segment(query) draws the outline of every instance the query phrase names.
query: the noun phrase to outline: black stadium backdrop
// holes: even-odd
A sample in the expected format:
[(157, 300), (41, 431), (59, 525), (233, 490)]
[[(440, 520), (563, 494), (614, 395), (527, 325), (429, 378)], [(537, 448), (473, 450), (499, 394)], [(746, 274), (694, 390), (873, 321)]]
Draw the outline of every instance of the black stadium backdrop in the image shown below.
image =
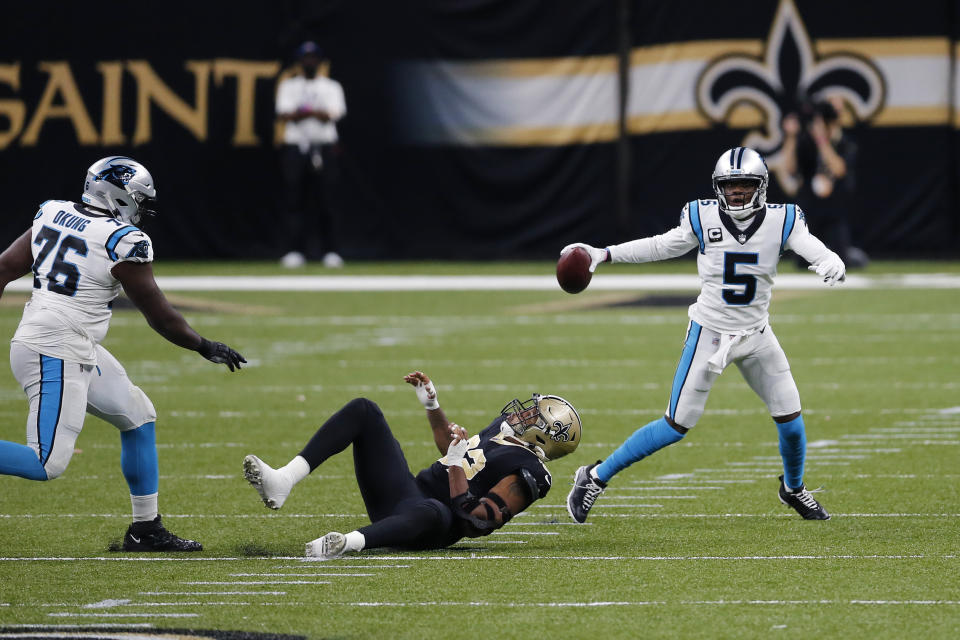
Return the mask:
[(958, 54), (960, 7), (958, 0), (902, 2), (795, 0), (737, 3), (606, 0), (422, 0), (415, 2), (345, 0), (320, 2), (206, 3), (21, 3), (5, 6), (0, 51), (1, 244), (7, 244), (28, 227), (38, 204), (47, 199), (79, 199), (85, 167), (106, 154), (130, 155), (150, 167), (159, 188), (161, 217), (149, 228), (158, 257), (258, 259), (278, 257), (285, 245), (276, 219), (280, 193), (273, 98), (278, 76), (291, 67), (294, 48), (305, 38), (320, 42), (332, 76), (344, 86), (349, 113), (339, 126), (340, 189), (335, 199), (344, 255), (348, 259), (513, 259), (553, 257), (568, 242), (612, 243), (664, 231), (675, 224), (684, 201), (712, 197), (709, 174), (723, 149), (746, 144), (763, 152), (771, 168), (770, 202), (784, 201), (795, 186), (781, 169), (781, 119), (803, 105), (833, 97), (841, 101), (843, 121), (858, 146), (855, 195), (848, 210), (855, 244), (874, 254), (892, 256), (956, 256), (960, 230), (960, 135)]

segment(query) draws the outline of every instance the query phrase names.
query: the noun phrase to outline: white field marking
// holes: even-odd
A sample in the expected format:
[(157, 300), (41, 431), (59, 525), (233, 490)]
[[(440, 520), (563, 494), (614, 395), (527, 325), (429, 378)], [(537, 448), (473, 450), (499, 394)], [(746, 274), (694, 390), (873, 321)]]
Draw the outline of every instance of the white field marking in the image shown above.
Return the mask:
[(752, 480), (736, 479), (700, 479), (694, 478), (692, 473), (690, 474), (670, 474), (662, 476), (654, 480), (636, 480), (630, 481), (630, 484), (653, 484), (665, 482), (672, 482), (676, 480), (683, 480), (687, 482), (694, 483), (723, 484), (753, 484), (757, 481)]
[[(919, 422), (896, 422), (897, 427), (891, 428), (876, 428), (869, 430), (873, 432), (900, 433), (919, 433), (923, 434), (934, 433), (943, 433), (960, 432), (960, 427), (944, 427), (924, 426)], [(950, 421), (952, 424), (954, 421)]]
[(155, 612), (133, 613), (72, 613), (60, 612), (58, 613), (48, 613), (47, 617), (84, 618), (136, 618), (140, 617), (159, 618), (192, 618), (199, 617), (201, 614), (191, 613), (159, 613)]
[(149, 629), (154, 628), (154, 625), (147, 623), (91, 623), (87, 624), (15, 624), (3, 625), (8, 629), (14, 628), (27, 629), (51, 630), (62, 629), (85, 629), (91, 627), (118, 629)]
[[(663, 508), (664, 505), (658, 504), (609, 504), (605, 502), (601, 504), (604, 509), (609, 508)], [(548, 509), (546, 508), (555, 509), (564, 509), (567, 505), (541, 505), (533, 504), (532, 508)], [(624, 499), (629, 499), (628, 497), (622, 497)]]
[[(598, 502), (598, 510), (591, 513), (591, 517), (670, 519), (675, 518), (680, 519), (761, 518), (796, 518), (796, 514), (788, 512), (782, 513), (760, 513), (756, 514), (738, 513), (708, 514), (655, 513), (612, 514), (602, 513), (603, 509), (612, 506), (617, 506), (623, 508), (634, 508), (639, 505), (608, 505)], [(928, 518), (960, 518), (960, 513), (832, 513), (831, 517), (898, 518), (905, 517)], [(566, 504), (561, 505), (543, 505), (544, 508), (552, 508), (566, 512)]]
[(623, 491), (671, 491), (675, 490), (680, 491), (696, 491), (719, 490), (727, 490), (727, 487), (703, 486), (671, 486), (654, 485), (642, 487), (615, 487), (607, 489), (607, 493)]
[(477, 561), (506, 560), (512, 562), (521, 560), (536, 561), (570, 561), (578, 563), (584, 561), (632, 561), (655, 562), (697, 561), (793, 561), (800, 560), (821, 561), (844, 560), (887, 560), (960, 559), (957, 554), (941, 555), (920, 554), (894, 555), (868, 554), (864, 555), (848, 554), (826, 555), (775, 555), (739, 556), (646, 556), (639, 555), (593, 556), (567, 556), (519, 555), (498, 555), (472, 554), (468, 555), (452, 555), (411, 557), (391, 556), (380, 556), (379, 559), (406, 559), (414, 561)]
[[(814, 454), (810, 454), (806, 456), (806, 461), (815, 460), (846, 459), (855, 460), (860, 460), (868, 458), (870, 456), (854, 454), (834, 455), (828, 453), (824, 456), (825, 451), (821, 450)], [(778, 456), (753, 456), (753, 460), (768, 460), (775, 461), (779, 464), (782, 463), (782, 459)]]
[[(703, 496), (683, 495), (646, 495), (646, 494), (637, 496), (633, 495), (617, 495), (615, 491), (612, 495), (616, 495), (617, 500), (647, 500), (651, 499), (666, 500), (688, 500), (701, 499)], [(630, 490), (629, 488), (625, 490)]]
[[(229, 577), (368, 577), (375, 576), (378, 574), (372, 573), (230, 573)], [(298, 567), (300, 570), (304, 567)]]
[[(541, 526), (580, 526), (589, 525), (592, 523), (580, 523), (563, 521), (561, 522), (525, 522), (521, 523), (516, 521), (506, 523), (505, 527), (524, 526), (522, 527)], [(534, 514), (523, 512), (513, 517), (517, 518), (521, 516), (528, 517), (533, 516)]]
[(146, 591), (138, 593), (141, 595), (149, 595), (158, 596), (162, 595), (177, 596), (217, 596), (234, 595), (255, 596), (262, 595), (267, 596), (286, 595), (287, 591), (179, 591)]
[(129, 604), (133, 601), (130, 599), (107, 599), (102, 601), (83, 605), (83, 608), (95, 609), (96, 608), (110, 608)]
[(524, 535), (529, 536), (555, 536), (560, 535), (559, 532), (538, 532), (516, 531), (494, 531), (492, 535), (503, 535), (520, 536)]
[[(366, 608), (393, 607), (401, 608), (410, 607), (487, 607), (528, 608), (578, 608), (617, 607), (682, 606), (805, 606), (834, 605), (847, 606), (851, 605), (896, 606), (960, 606), (960, 600), (862, 600), (858, 599), (840, 600), (817, 599), (815, 600), (687, 600), (669, 601), (665, 600), (633, 601), (555, 602), (511, 602), (467, 601), (463, 602), (443, 601), (408, 602), (375, 602), (371, 601), (349, 602), (330, 602), (316, 603), (323, 606), (358, 607)], [(200, 616), (197, 614), (89, 614), (56, 613), (47, 615), (53, 617), (142, 617), (146, 616), (180, 618)], [(260, 603), (266, 605), (287, 607), (300, 605), (300, 603)], [(203, 605), (235, 606), (249, 603), (203, 603)]]
[[(907, 440), (916, 438), (918, 434), (906, 433), (885, 433), (883, 434), (843, 434), (839, 437), (845, 440), (852, 439), (882, 440), (895, 439)], [(960, 438), (960, 435), (948, 434), (943, 434), (939, 436), (947, 440)]]
[(960, 605), (960, 600), (833, 600), (820, 599), (816, 600), (690, 600), (668, 601), (664, 600), (636, 601), (555, 602), (518, 603), (514, 602), (502, 603), (483, 601), (457, 602), (449, 601), (401, 602), (330, 602), (316, 603), (321, 606), (368, 607), (372, 608), (387, 607), (443, 607), (447, 608), (464, 607), (548, 608), (638, 607), (663, 606), (781, 606), (854, 605), (890, 605), (951, 606)]
[[(327, 518), (366, 518), (367, 514), (328, 513), (324, 514), (305, 514), (285, 513), (283, 514), (265, 514), (261, 515), (249, 514), (163, 514), (167, 518), (181, 518), (198, 519), (202, 518), (219, 519), (262, 519), (267, 518), (271, 519), (286, 518), (306, 519)], [(69, 518), (129, 518), (129, 514), (0, 514), (0, 518), (15, 519)], [(133, 559), (134, 558), (115, 558), (119, 561)], [(203, 560), (207, 558), (195, 558), (195, 560)]]
[[(165, 291), (297, 291), (301, 292), (336, 291), (557, 291), (556, 278), (544, 275), (359, 275), (305, 276), (157, 276), (157, 284)], [(590, 285), (591, 291), (699, 291), (702, 285), (699, 276), (692, 274), (669, 274), (649, 275), (605, 273), (594, 278)], [(847, 275), (843, 289), (960, 289), (960, 276), (948, 273), (917, 274)], [(776, 281), (776, 290), (822, 290), (824, 285), (819, 278), (811, 274), (780, 274)], [(22, 278), (7, 284), (7, 291), (32, 292), (32, 278)]]
[(901, 448), (888, 448), (866, 447), (845, 447), (841, 448), (821, 448), (817, 450), (818, 452), (829, 453), (865, 453), (870, 454), (881, 453), (900, 453), (904, 450)]
[[(385, 568), (410, 568), (412, 565), (396, 564), (377, 565), (367, 564), (350, 565), (348, 564), (330, 563), (331, 568), (341, 569), (350, 568), (362, 569)], [(301, 569), (305, 568), (301, 565), (279, 565), (274, 568), (278, 569)], [(300, 558), (304, 561), (309, 561), (312, 559), (306, 558)], [(363, 560), (366, 558), (352, 558), (359, 560)], [(370, 558), (371, 561), (375, 561), (377, 558)]]
[(960, 478), (960, 474), (857, 474), (855, 478), (878, 478), (901, 479), (914, 479), (918, 478), (925, 479), (935, 479), (939, 480), (952, 479), (956, 479)]
[(291, 581), (184, 581), (180, 584), (191, 585), (279, 585), (319, 584), (332, 584), (328, 581), (311, 581), (293, 580)]
[(730, 461), (723, 464), (729, 466), (738, 467), (762, 465), (767, 465), (778, 466), (782, 465), (782, 461), (777, 461), (757, 460), (756, 459), (749, 461)]

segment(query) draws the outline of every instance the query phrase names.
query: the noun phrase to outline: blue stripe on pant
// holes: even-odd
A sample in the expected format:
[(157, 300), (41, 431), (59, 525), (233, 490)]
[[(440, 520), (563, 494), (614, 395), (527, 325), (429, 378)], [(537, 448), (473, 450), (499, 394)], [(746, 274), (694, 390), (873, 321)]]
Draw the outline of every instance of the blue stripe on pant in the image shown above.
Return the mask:
[(680, 395), (687, 378), (696, 350), (702, 330), (701, 326), (695, 322), (691, 321), (688, 333), (677, 369), (674, 377), (668, 411), (668, 416), (671, 420), (675, 420), (675, 414)]
[(64, 364), (63, 360), (41, 355), (41, 371), (40, 396), (36, 428), (40, 459), (41, 465), (45, 464), (51, 454), (62, 407), (63, 386), (63, 372)]

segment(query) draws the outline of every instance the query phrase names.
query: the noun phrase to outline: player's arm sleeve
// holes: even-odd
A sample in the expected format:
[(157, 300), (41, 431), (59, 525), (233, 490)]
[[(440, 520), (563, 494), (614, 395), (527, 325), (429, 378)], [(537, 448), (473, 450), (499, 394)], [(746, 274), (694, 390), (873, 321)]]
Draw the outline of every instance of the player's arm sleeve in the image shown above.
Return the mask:
[(809, 232), (802, 210), (796, 207), (792, 226), (783, 244), (783, 248), (792, 250), (813, 265), (817, 265), (834, 253), (820, 240)]
[(683, 209), (680, 222), (676, 227), (660, 235), (639, 239), (608, 247), (611, 258), (611, 262), (642, 263), (663, 260), (681, 256), (698, 246), (699, 242), (690, 224), (687, 205)]

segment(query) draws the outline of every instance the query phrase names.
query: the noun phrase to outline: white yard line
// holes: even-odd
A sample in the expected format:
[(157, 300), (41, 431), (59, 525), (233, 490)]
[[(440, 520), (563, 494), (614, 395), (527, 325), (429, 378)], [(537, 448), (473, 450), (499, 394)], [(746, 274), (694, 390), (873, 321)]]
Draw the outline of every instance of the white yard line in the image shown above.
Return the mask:
[(376, 607), (490, 607), (521, 608), (591, 608), (595, 607), (682, 606), (788, 606), (849, 605), (888, 605), (953, 606), (960, 605), (960, 600), (833, 600), (820, 599), (816, 600), (692, 600), (610, 601), (588, 602), (542, 602), (520, 603), (513, 602), (501, 603), (480, 601), (476, 602), (433, 601), (421, 602), (331, 602), (317, 603), (317, 606)]
[(286, 595), (287, 591), (152, 591), (139, 592), (139, 595), (149, 595), (156, 596), (160, 595), (173, 596), (216, 596), (233, 595), (256, 596), (262, 595), (269, 596)]
[[(162, 290), (171, 291), (298, 291), (304, 292), (369, 291), (560, 291), (554, 275), (367, 275), (304, 276), (157, 276), (157, 282)], [(697, 274), (624, 275), (605, 273), (596, 275), (590, 284), (590, 291), (700, 291), (701, 283)], [(960, 289), (960, 275), (945, 273), (925, 274), (847, 275), (843, 289)], [(825, 287), (820, 278), (811, 274), (780, 274), (776, 281), (776, 290), (820, 290)], [(32, 292), (32, 278), (22, 278), (7, 285), (7, 291)]]
[(193, 618), (200, 617), (200, 614), (194, 613), (159, 613), (155, 612), (133, 613), (78, 613), (59, 612), (46, 614), (50, 617), (79, 618), (159, 618)]

